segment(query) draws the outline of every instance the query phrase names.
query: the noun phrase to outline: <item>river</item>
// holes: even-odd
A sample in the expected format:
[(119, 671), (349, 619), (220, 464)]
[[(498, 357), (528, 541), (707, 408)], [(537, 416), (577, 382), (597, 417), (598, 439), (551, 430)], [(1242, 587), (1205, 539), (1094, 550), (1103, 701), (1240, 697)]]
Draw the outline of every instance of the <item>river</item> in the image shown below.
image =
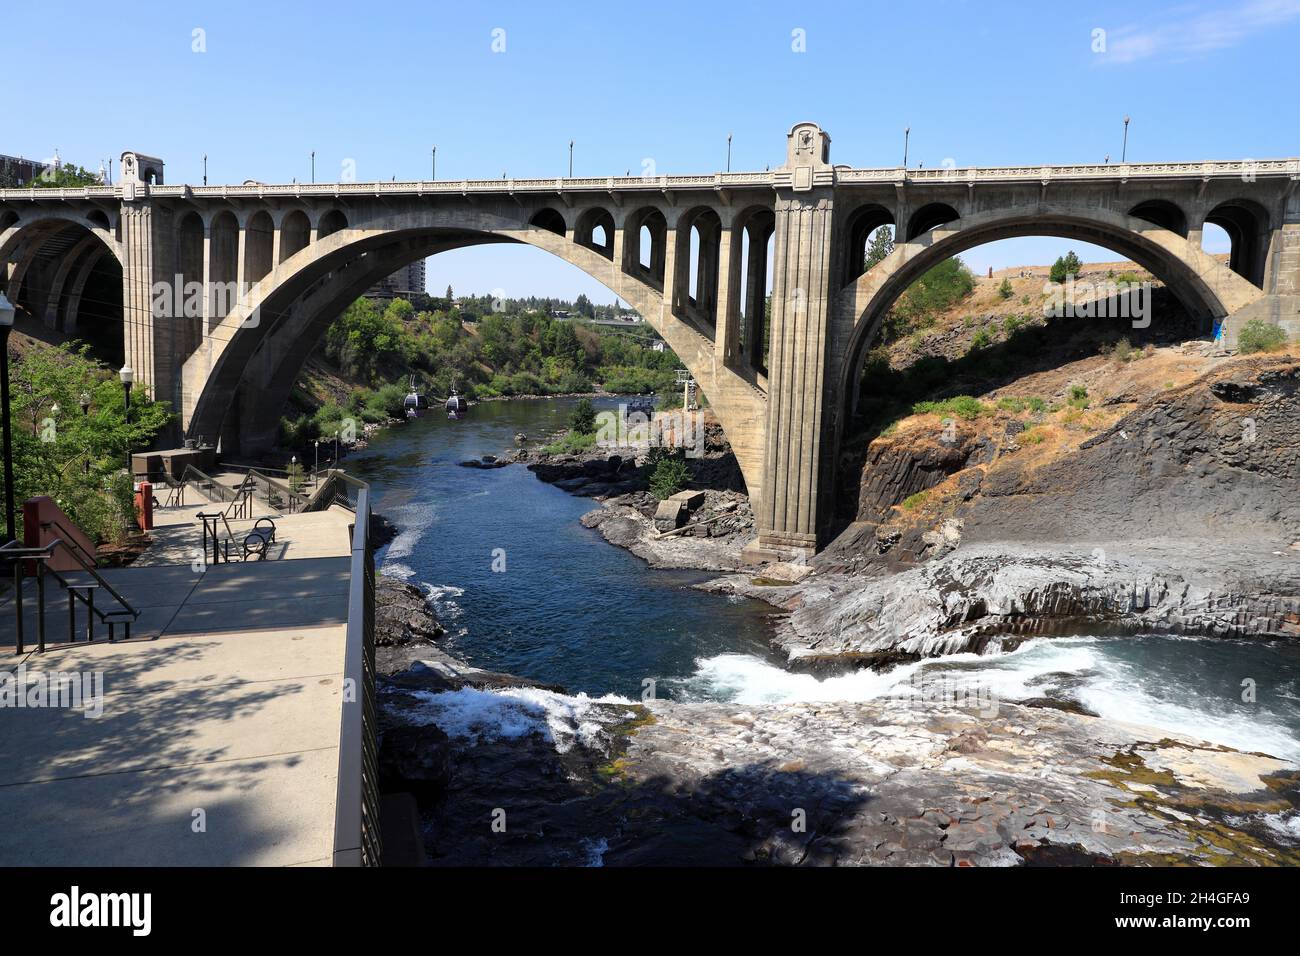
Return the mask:
[[(1104, 638), (1086, 635), (1029, 641), (1013, 653), (982, 657), (962, 655), (898, 667), (885, 674), (866, 671), (825, 679), (789, 672), (769, 647), (773, 609), (760, 602), (698, 591), (692, 585), (712, 577), (710, 573), (657, 570), (580, 525), (577, 518), (597, 504), (543, 483), (521, 466), (482, 470), (459, 467), (459, 461), (511, 450), (518, 432), (537, 439), (565, 426), (576, 399), (481, 403), (464, 420), (452, 423), (437, 411), (415, 422), (383, 431), (346, 465), (375, 489), (375, 508), (395, 523), (401, 534), (376, 556), (382, 571), (424, 587), (449, 634), (448, 649), (472, 664), (564, 686), (572, 693), (640, 698), (649, 679), (659, 697), (763, 703), (923, 693), (938, 683), (950, 691), (1007, 700), (1041, 697), (1067, 698), (1104, 717), (1150, 725), (1242, 749), (1300, 760), (1300, 647), (1295, 644), (1164, 637)], [(596, 408), (612, 408), (617, 401), (603, 398)]]

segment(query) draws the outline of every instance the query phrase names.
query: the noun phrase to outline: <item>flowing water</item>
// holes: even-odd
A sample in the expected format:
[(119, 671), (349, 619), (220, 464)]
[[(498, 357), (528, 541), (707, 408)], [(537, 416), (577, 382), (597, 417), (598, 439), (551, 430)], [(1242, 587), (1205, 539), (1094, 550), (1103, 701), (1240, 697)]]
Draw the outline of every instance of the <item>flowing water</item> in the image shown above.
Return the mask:
[(1294, 644), (1163, 637), (1109, 638), (1082, 636), (1029, 641), (1012, 653), (988, 656), (964, 655), (900, 666), (884, 674), (868, 671), (823, 679), (786, 670), (768, 645), (773, 609), (759, 602), (702, 592), (690, 586), (711, 577), (709, 573), (656, 570), (577, 523), (579, 516), (597, 504), (548, 485), (521, 466), (482, 470), (459, 467), (458, 461), (511, 450), (520, 431), (534, 440), (564, 427), (575, 399), (479, 403), (461, 422), (449, 422), (436, 410), (414, 423), (385, 431), (347, 464), (376, 490), (375, 508), (397, 524), (400, 536), (378, 554), (381, 569), (425, 588), (450, 635), (448, 648), (472, 664), (562, 685), (574, 694), (640, 696), (646, 680), (654, 680), (658, 697), (755, 703), (809, 700), (864, 700), (885, 695), (954, 694), (986, 704), (1035, 697), (1067, 698), (1102, 716), (1177, 731), (1233, 747), (1300, 760), (1300, 648)]

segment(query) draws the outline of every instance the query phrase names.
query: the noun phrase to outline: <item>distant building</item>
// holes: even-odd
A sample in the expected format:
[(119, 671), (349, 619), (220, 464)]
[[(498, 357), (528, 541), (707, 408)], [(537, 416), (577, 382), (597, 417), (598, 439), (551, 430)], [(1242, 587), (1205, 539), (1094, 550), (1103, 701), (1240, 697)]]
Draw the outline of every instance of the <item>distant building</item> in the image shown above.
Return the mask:
[(426, 291), (426, 260), (418, 259), (372, 286), (365, 294), (368, 298), (406, 298), (412, 295), (424, 295)]
[(0, 154), (0, 185), (9, 186), (24, 186), (29, 184), (49, 168), (51, 164), (32, 160)]

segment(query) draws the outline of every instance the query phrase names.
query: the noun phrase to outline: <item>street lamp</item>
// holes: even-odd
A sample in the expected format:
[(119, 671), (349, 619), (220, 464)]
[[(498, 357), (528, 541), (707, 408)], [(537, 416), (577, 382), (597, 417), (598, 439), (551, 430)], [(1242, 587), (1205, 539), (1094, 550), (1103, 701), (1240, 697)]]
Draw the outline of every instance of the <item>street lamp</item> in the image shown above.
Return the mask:
[(314, 183), (315, 181), (315, 153), (314, 149), (311, 153), (311, 182)]
[(8, 339), (15, 320), (15, 309), (0, 291), (0, 414), (2, 418), (3, 446), (3, 466), (6, 518), (6, 543), (15, 541), (15, 511), (10, 418), (10, 402), (8, 356)]
[[(79, 396), (78, 401), (83, 413), (83, 418), (87, 418), (91, 402), (91, 395), (86, 391), (82, 391)], [(87, 452), (85, 463), (85, 473), (89, 475), (90, 467), (90, 454)]]
[(910, 126), (905, 129), (905, 145), (903, 161), (903, 166), (905, 170), (908, 165), (908, 151), (910, 135)]
[(569, 178), (572, 178), (573, 174), (573, 156), (574, 140), (571, 139), (569, 145)]
[(1121, 163), (1126, 162), (1127, 133), (1130, 121), (1130, 116), (1126, 114), (1123, 121), (1124, 125), (1124, 131)]
[(314, 483), (318, 481), (319, 463), (319, 449), (320, 441), (318, 438), (314, 440), (314, 458), (313, 481)]
[(207, 187), (208, 183), (207, 162), (208, 158), (207, 154), (203, 154), (203, 185)]
[(134, 372), (128, 360), (119, 371), (119, 377), (124, 389), (124, 399), (125, 419), (129, 424), (130, 402), (130, 396), (134, 378)]
[(431, 169), (432, 174), (431, 179), (436, 181), (436, 145), (434, 145), (431, 150), (432, 170)]
[[(127, 360), (119, 372), (119, 377), (124, 389), (124, 421), (129, 427), (130, 415), (130, 395), (135, 373)], [(128, 477), (132, 477), (129, 429), (126, 438), (128, 455), (127, 462), (127, 471)]]
[(732, 133), (729, 133), (727, 139), (727, 158), (726, 171), (730, 173), (731, 159)]

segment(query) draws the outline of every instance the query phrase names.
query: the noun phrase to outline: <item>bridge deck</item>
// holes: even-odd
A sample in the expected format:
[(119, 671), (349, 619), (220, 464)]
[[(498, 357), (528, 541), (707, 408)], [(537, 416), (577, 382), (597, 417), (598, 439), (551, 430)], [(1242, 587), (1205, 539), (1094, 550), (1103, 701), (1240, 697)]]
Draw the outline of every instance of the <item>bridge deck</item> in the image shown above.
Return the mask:
[[(251, 564), (134, 566), (102, 572), (105, 579), (143, 612), (129, 642), (108, 643), (101, 624), (94, 643), (52, 644), (44, 654), (35, 652), (34, 582), (24, 588), (27, 654), (15, 655), (12, 593), (0, 606), (0, 670), (14, 673), (24, 663), (29, 686), (43, 674), (72, 673), (101, 675), (102, 716), (86, 716), (86, 706), (0, 707), (0, 865), (329, 865), (333, 850), (349, 571), (346, 511), (282, 517), (285, 534), (315, 541), (312, 556)], [(46, 640), (67, 637), (67, 599), (62, 589), (50, 584)]]

